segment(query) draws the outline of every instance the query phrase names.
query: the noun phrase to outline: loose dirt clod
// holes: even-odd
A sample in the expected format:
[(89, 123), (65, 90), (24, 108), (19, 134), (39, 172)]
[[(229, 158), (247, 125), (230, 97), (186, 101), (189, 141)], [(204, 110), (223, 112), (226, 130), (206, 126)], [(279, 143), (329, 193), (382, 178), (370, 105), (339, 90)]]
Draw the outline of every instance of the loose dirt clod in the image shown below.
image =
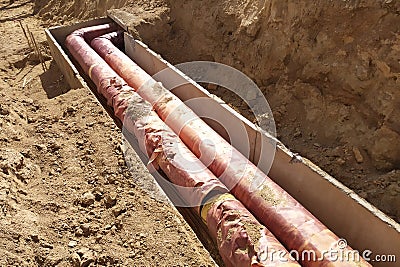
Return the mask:
[(81, 265), (81, 261), (80, 256), (79, 254), (75, 252), (74, 254), (73, 252), (70, 258), (70, 261), (73, 267), (80, 267)]
[(71, 241), (68, 243), (68, 247), (72, 248), (76, 247), (77, 243), (78, 245), (77, 241)]
[(81, 201), (82, 206), (88, 207), (89, 206), (93, 204), (94, 204), (96, 198), (95, 197), (92, 193), (88, 192), (86, 193), (82, 196)]
[(115, 193), (111, 193), (107, 195), (106, 195), (104, 199), (104, 204), (105, 204), (107, 208), (109, 208), (115, 205), (116, 204), (117, 194)]
[(353, 151), (354, 155), (355, 158), (357, 163), (363, 163), (364, 161), (364, 159), (360, 151), (357, 147), (353, 147)]

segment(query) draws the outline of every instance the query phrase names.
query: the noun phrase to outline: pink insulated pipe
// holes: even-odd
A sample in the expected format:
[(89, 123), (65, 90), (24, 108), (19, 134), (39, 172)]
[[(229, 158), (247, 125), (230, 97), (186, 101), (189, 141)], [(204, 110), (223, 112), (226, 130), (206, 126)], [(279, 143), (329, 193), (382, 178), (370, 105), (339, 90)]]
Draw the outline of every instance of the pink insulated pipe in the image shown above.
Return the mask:
[[(218, 246), (219, 251), (227, 266), (282, 266), (295, 267), (300, 265), (290, 258), (288, 253), (285, 249), (267, 228), (261, 225), (241, 203), (228, 193), (228, 189), (210, 172), (182, 142), (179, 138), (158, 116), (152, 109), (151, 105), (145, 101), (115, 73), (105, 61), (95, 53), (85, 41), (97, 34), (107, 32), (115, 27), (111, 24), (76, 31), (67, 37), (66, 45), (73, 56), (95, 84), (99, 93), (105, 97), (109, 106), (113, 108), (116, 116), (125, 123), (125, 127), (136, 136), (141, 146), (142, 151), (149, 156), (150, 162), (154, 167), (163, 171), (181, 194), (182, 198), (196, 207), (196, 211), (201, 214)], [(261, 253), (268, 248), (284, 252), (284, 256), (278, 257), (266, 257)], [(202, 172), (185, 171), (194, 167)]]
[[(94, 39), (91, 43), (93, 47), (105, 61), (133, 87), (141, 97), (151, 103), (158, 115), (182, 140), (199, 159), (209, 168), (256, 217), (261, 223), (267, 227), (288, 249), (297, 251), (299, 255), (308, 255), (308, 257), (300, 257), (302, 266), (371, 266), (360, 257), (350, 257), (357, 254), (349, 246), (341, 247), (339, 252), (343, 255), (351, 255), (340, 259), (330, 253), (341, 241), (336, 235), (325, 226), (298, 202), (213, 130), (190, 109), (173, 94), (156, 81), (121, 51), (115, 47), (112, 41), (118, 39), (118, 33), (110, 33)], [(251, 190), (251, 184), (252, 180), (265, 181), (258, 191)], [(212, 143), (203, 141), (212, 139)]]

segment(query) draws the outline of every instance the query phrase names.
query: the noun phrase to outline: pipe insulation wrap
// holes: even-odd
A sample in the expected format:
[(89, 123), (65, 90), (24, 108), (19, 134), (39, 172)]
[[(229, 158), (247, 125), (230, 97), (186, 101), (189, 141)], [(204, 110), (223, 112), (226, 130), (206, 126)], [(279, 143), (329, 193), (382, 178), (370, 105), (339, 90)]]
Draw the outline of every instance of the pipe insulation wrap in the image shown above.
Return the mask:
[[(85, 71), (96, 84), (98, 92), (107, 99), (107, 104), (114, 109), (115, 114), (120, 120), (125, 122), (127, 129), (136, 136), (143, 152), (149, 156), (149, 163), (156, 168), (160, 168), (175, 185), (191, 188), (191, 194), (181, 194), (185, 201), (199, 203), (196, 211), (200, 214), (200, 206), (211, 192), (224, 195), (228, 190), (197, 158), (183, 143), (179, 138), (158, 116), (153, 110), (151, 105), (142, 99), (131, 87), (127, 86), (125, 81), (114, 72), (90, 47), (86, 42), (85, 33), (91, 37), (95, 35), (89, 27), (69, 35), (66, 41), (67, 48)], [(226, 262), (227, 266), (249, 266), (249, 262), (254, 266), (287, 266), (288, 262), (293, 266), (300, 266), (288, 257), (283, 263), (279, 260), (266, 261), (262, 262), (256, 252), (259, 247), (267, 247), (272, 246), (282, 250), (286, 250), (267, 229), (256, 221), (254, 217), (243, 206), (239, 201), (230, 199), (240, 210), (235, 217), (238, 224), (224, 224), (224, 231), (238, 233), (233, 236), (225, 236), (220, 240), (218, 248), (222, 257)], [(260, 229), (264, 234), (259, 240), (255, 238), (251, 239), (252, 234), (242, 225), (241, 221), (245, 222), (250, 221)], [(212, 226), (224, 216), (227, 212), (210, 212), (216, 210), (212, 204), (207, 216), (207, 220)], [(201, 172), (186, 172), (185, 168), (192, 168), (194, 163), (200, 169), (204, 170)], [(216, 237), (221, 228), (208, 226), (212, 236)], [(247, 253), (241, 253), (242, 248), (247, 249)], [(191, 166), (187, 166), (187, 159), (190, 159)], [(185, 157), (174, 157), (179, 153)], [(178, 193), (181, 187), (177, 187)], [(94, 31), (99, 29), (94, 27)]]
[[(92, 40), (91, 45), (108, 64), (136, 90), (141, 97), (151, 103), (158, 115), (181, 139), (198, 158), (231, 190), (232, 194), (244, 204), (256, 217), (261, 223), (270, 229), (275, 236), (290, 250), (295, 250), (302, 254), (311, 251), (316, 255), (315, 259), (311, 257), (303, 258), (301, 262), (303, 266), (370, 266), (364, 259), (350, 258), (338, 261), (336, 257), (325, 254), (333, 249), (341, 240), (298, 202), (219, 135), (201, 119), (177, 97), (164, 87), (155, 85), (156, 81), (112, 43), (118, 33), (111, 33)], [(265, 181), (258, 191), (253, 191), (251, 186), (254, 179), (258, 181)], [(348, 255), (355, 255), (348, 245), (342, 252)], [(203, 140), (213, 140), (213, 145), (204, 144)]]
[[(205, 167), (181, 141), (175, 133), (164, 124), (154, 111), (138, 120), (136, 115), (134, 119), (127, 119), (131, 122), (127, 127), (132, 127), (136, 137), (140, 140), (145, 140), (146, 144), (145, 150), (152, 160), (151, 164), (160, 169), (166, 174), (170, 181), (177, 185), (192, 187), (192, 191), (177, 189), (188, 203), (196, 203), (200, 206), (204, 199), (211, 193), (219, 192), (219, 196), (231, 196), (227, 198), (216, 197), (217, 201), (213, 199), (206, 202), (205, 206), (209, 207), (205, 221), (212, 236), (217, 241), (217, 246), (226, 266), (230, 267), (263, 266), (300, 266), (294, 260), (290, 259), (289, 254), (269, 230), (258, 222), (244, 206), (229, 193), (226, 187), (206, 168), (201, 172), (185, 172), (185, 165), (175, 160), (178, 152), (187, 159), (199, 167)], [(281, 258), (262, 258), (262, 253), (266, 248), (284, 252), (285, 256)], [(132, 108), (133, 113), (142, 113), (140, 106), (130, 104), (128, 110)], [(197, 213), (201, 214), (200, 208), (196, 208)], [(128, 111), (126, 117), (132, 113)], [(186, 167), (193, 169), (193, 165)]]

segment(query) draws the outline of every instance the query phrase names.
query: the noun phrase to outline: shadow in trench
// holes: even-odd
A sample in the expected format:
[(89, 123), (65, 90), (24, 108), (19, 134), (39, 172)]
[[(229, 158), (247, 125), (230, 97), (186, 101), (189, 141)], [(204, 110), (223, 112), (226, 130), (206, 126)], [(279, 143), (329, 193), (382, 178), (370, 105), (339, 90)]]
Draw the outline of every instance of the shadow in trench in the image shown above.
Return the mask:
[(54, 60), (52, 60), (50, 65), (47, 71), (40, 75), (40, 79), (43, 87), (47, 94), (47, 97), (50, 99), (66, 93), (71, 89), (69, 85), (60, 70), (58, 66)]

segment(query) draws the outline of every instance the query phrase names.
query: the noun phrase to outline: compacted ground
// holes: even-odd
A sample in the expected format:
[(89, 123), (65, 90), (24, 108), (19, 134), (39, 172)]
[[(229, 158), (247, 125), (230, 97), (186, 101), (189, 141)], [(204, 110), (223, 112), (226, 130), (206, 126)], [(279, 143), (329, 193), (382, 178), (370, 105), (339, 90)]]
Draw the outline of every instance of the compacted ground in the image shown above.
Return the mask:
[[(80, 20), (101, 16), (110, 9), (132, 26), (130, 31), (173, 64), (193, 60), (209, 60), (224, 63), (242, 71), (255, 81), (269, 101), (276, 120), (278, 137), (291, 149), (312, 160), (329, 173), (396, 220), (400, 222), (400, 126), (399, 122), (400, 86), (400, 5), (398, 1), (284, 1), (277, 0), (261, 1), (181, 1), (155, 0), (149, 1), (39, 0), (15, 1), (1, 0), (0, 5), (0, 180), (0, 266), (87, 266), (91, 264), (117, 266), (209, 266), (214, 264), (207, 252), (176, 210), (151, 198), (133, 181), (150, 175), (138, 158), (132, 173), (127, 171), (121, 149), (120, 132), (90, 93), (84, 89), (70, 90), (60, 71), (48, 51), (43, 30), (49, 26), (70, 24)], [(249, 111), (236, 96), (219, 87), (211, 90), (251, 120)], [(48, 71), (43, 70), (38, 58), (30, 47), (18, 21), (32, 32), (41, 48)]]

